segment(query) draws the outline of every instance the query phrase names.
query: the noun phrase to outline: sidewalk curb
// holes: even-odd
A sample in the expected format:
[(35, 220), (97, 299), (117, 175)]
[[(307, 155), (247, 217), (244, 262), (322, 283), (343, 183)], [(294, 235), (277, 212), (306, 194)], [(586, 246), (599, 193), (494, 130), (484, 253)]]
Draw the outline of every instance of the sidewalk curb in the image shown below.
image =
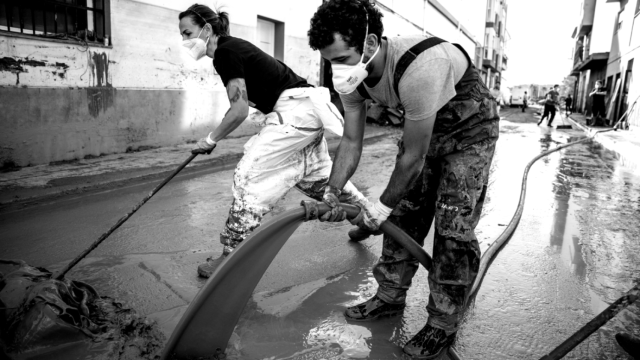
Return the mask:
[[(4, 210), (9, 207), (22, 207), (52, 200), (67, 196), (82, 195), (104, 191), (115, 188), (129, 186), (146, 182), (159, 181), (174, 171), (179, 164), (171, 164), (171, 165), (141, 168), (122, 172), (116, 171), (79, 179), (69, 184), (38, 187), (21, 187), (9, 190), (4, 190), (5, 194), (0, 200), (0, 210)], [(202, 173), (213, 173), (233, 169), (243, 156), (243, 152), (237, 152), (204, 160), (192, 162), (179, 173), (175, 178)], [(365, 144), (377, 141), (392, 134), (392, 132), (383, 129), (365, 134), (364, 138)], [(329, 152), (333, 155), (339, 146), (340, 138), (327, 140)]]
[(619, 160), (622, 165), (635, 171), (640, 170), (640, 161), (629, 154), (633, 154), (639, 150), (635, 146), (615, 140), (607, 136), (607, 133), (599, 133), (599, 131), (581, 124), (569, 115), (566, 119), (569, 121), (575, 126), (586, 133), (587, 136), (592, 138), (606, 148), (614, 152), (619, 156)]

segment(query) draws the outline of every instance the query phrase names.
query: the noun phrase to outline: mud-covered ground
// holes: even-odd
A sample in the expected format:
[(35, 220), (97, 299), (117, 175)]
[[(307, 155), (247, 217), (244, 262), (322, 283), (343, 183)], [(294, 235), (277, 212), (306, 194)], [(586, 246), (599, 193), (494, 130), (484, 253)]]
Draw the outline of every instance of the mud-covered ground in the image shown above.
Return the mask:
[(0, 334), (0, 358), (65, 360), (86, 358), (110, 360), (157, 359), (161, 354), (165, 338), (155, 322), (140, 316), (134, 310), (123, 308), (121, 304), (113, 299), (102, 296), (89, 284), (65, 278), (58, 279), (46, 269), (33, 267), (21, 261), (0, 260)]
[[(633, 280), (640, 278), (640, 223), (640, 176), (624, 168), (612, 153), (593, 143), (568, 148), (539, 161), (531, 170), (524, 214), (516, 233), (489, 270), (474, 305), (460, 331), (456, 348), (462, 359), (536, 359), (543, 356), (634, 285)], [(380, 252), (381, 236), (356, 244), (346, 240), (350, 223), (338, 224), (304, 223), (283, 248), (257, 287), (230, 342), (229, 357), (245, 359), (389, 359), (401, 356), (401, 346), (425, 324), (428, 293), (427, 274), (422, 268), (415, 277), (404, 315), (369, 323), (348, 324), (341, 315), (344, 308), (374, 295), (376, 286), (370, 271)], [(195, 266), (209, 255), (217, 256), (223, 250), (218, 240), (231, 200), (232, 170), (188, 177), (170, 183), (68, 276), (88, 282), (101, 294), (113, 297), (157, 322), (168, 337), (203, 282), (196, 277)], [(59, 201), (0, 214), (0, 251), (4, 257), (20, 258), (33, 265), (57, 269), (86, 247), (144, 196), (155, 184), (139, 184), (99, 194)], [(523, 115), (518, 109), (505, 109), (496, 155), (494, 159), (487, 202), (477, 232), (483, 250), (501, 233), (517, 206), (523, 168), (530, 159), (541, 152), (583, 136), (581, 132), (538, 127), (532, 109)], [(620, 314), (566, 357), (572, 359), (627, 359), (612, 336), (622, 329), (640, 336), (640, 310), (636, 304)], [(372, 197), (379, 197), (393, 168), (398, 132), (386, 138), (367, 144), (354, 183)], [(280, 203), (274, 214), (298, 205), (303, 196), (292, 190)]]

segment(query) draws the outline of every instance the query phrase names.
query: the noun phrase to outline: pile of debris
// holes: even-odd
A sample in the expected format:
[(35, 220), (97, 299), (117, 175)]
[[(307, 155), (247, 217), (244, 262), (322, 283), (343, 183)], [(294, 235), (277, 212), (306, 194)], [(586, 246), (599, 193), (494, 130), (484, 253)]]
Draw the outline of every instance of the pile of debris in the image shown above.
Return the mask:
[(59, 359), (81, 358), (104, 359), (160, 359), (164, 337), (156, 325), (110, 298), (99, 296), (95, 289), (83, 282), (66, 279), (60, 281), (53, 278), (52, 273), (43, 268), (29, 266), (24, 261), (0, 260), (0, 358), (26, 358)]

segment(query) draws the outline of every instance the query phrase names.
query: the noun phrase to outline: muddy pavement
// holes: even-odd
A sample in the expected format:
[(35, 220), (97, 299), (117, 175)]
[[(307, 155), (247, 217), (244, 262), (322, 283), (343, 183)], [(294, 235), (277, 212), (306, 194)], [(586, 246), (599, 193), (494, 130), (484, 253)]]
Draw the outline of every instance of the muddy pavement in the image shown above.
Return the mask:
[[(614, 154), (592, 143), (565, 149), (539, 161), (532, 169), (524, 214), (517, 232), (489, 270), (475, 302), (459, 333), (457, 349), (463, 359), (538, 359), (628, 290), (640, 275), (640, 223), (640, 176), (621, 167)], [(341, 314), (344, 308), (371, 297), (377, 287), (370, 270), (380, 253), (381, 236), (358, 243), (348, 242), (349, 224), (325, 224), (305, 223), (284, 247), (259, 284), (234, 333), (228, 353), (230, 358), (251, 359), (389, 359), (401, 357), (401, 346), (425, 324), (428, 293), (427, 273), (421, 268), (414, 280), (404, 315), (369, 323), (347, 323)], [(192, 177), (183, 177), (169, 184), (68, 276), (91, 284), (99, 291), (158, 321), (162, 329), (168, 336), (203, 282), (196, 277), (195, 266), (207, 256), (221, 254), (222, 248), (217, 239), (230, 205), (231, 170)], [(57, 269), (88, 245), (146, 194), (156, 184), (148, 183), (0, 214), (0, 251), (5, 257), (22, 259), (33, 265)], [(532, 109), (523, 114), (517, 109), (504, 109), (501, 134), (492, 168), (488, 199), (477, 231), (483, 251), (509, 221), (517, 204), (523, 167), (534, 155), (582, 136), (582, 132), (538, 127)], [(393, 168), (398, 132), (366, 146), (354, 183), (372, 198), (380, 195)], [(621, 329), (640, 335), (640, 310), (634, 304), (566, 357), (576, 359), (626, 359), (612, 337)], [(293, 190), (278, 205), (274, 214), (297, 205), (305, 197)], [(425, 247), (431, 253), (430, 236)]]

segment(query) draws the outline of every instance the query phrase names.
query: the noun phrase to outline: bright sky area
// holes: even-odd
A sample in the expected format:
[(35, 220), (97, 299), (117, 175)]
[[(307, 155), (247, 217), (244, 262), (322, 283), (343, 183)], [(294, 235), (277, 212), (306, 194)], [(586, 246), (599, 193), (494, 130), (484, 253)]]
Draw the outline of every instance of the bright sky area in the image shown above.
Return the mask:
[(580, 8), (581, 0), (512, 0), (508, 1), (507, 28), (511, 38), (508, 44), (507, 54), (508, 58), (508, 70), (503, 73), (508, 87), (524, 84), (551, 84), (560, 83), (569, 73), (573, 63), (571, 52), (576, 41), (570, 37), (577, 24)]

